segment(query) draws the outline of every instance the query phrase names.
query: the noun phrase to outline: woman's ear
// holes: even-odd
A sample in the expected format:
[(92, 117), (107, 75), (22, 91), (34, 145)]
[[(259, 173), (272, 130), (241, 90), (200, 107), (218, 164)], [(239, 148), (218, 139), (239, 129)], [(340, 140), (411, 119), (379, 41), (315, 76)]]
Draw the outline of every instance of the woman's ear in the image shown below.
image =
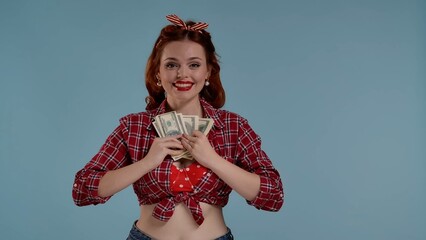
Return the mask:
[(212, 68), (210, 64), (208, 67), (208, 69), (207, 74), (205, 79), (209, 79), (211, 75), (211, 72)]

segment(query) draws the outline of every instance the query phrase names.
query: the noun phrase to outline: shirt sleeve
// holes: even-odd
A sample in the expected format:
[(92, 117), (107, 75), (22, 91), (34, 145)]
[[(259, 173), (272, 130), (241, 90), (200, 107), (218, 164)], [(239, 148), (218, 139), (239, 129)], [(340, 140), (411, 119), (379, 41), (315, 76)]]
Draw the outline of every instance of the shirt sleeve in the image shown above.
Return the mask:
[(108, 137), (96, 155), (84, 167), (76, 173), (73, 188), (72, 194), (74, 201), (77, 206), (96, 205), (100, 203), (104, 203), (110, 199), (110, 197), (100, 197), (98, 194), (98, 189), (101, 178), (110, 170), (113, 170), (129, 164), (128, 161), (127, 147), (125, 137), (127, 133), (127, 129), (123, 121), (121, 120), (119, 125)]
[(250, 172), (257, 173), (260, 177), (260, 190), (256, 198), (251, 201), (247, 201), (247, 203), (259, 209), (270, 211), (279, 211), (284, 202), (284, 195), (283, 186), (279, 172), (275, 168), (266, 153), (261, 149), (261, 139), (253, 130), (248, 123), (246, 119), (243, 118), (240, 122), (238, 147), (238, 165)]

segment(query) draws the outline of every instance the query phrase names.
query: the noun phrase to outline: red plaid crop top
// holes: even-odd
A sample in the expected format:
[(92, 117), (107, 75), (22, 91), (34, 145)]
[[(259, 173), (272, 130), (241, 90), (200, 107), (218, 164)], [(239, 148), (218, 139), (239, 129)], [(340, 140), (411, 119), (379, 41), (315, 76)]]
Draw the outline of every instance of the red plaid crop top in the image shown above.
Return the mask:
[[(228, 161), (250, 172), (255, 173), (260, 176), (260, 190), (256, 198), (246, 202), (259, 209), (270, 211), (278, 211), (284, 203), (284, 195), (282, 183), (279, 173), (274, 167), (266, 153), (262, 150), (260, 137), (256, 134), (245, 119), (237, 114), (224, 110), (214, 108), (203, 99), (199, 99), (204, 112), (204, 116), (214, 120), (214, 124), (207, 137), (211, 145), (219, 155)], [(165, 112), (165, 101), (156, 109), (138, 113), (130, 114), (120, 119), (119, 125), (108, 137), (96, 155), (80, 170), (76, 173), (72, 193), (75, 204), (79, 206), (104, 203), (111, 197), (99, 197), (98, 192), (99, 181), (108, 171), (118, 169), (138, 161), (142, 161), (157, 135), (152, 123), (156, 115), (160, 114)], [(227, 204), (232, 189), (211, 170), (206, 168), (206, 173), (200, 176), (201, 170), (196, 170), (196, 176), (191, 182), (194, 191), (176, 191), (180, 185), (172, 184), (173, 180), (180, 182), (182, 178), (172, 176), (176, 170), (171, 157), (167, 156), (159, 166), (132, 184), (140, 205), (156, 204), (152, 216), (162, 221), (168, 221), (173, 214), (176, 204), (181, 203), (185, 204), (191, 212), (195, 221), (200, 225), (204, 220), (200, 202), (223, 207)], [(190, 173), (192, 168), (197, 168), (197, 162), (190, 166)], [(194, 182), (198, 177), (202, 178)], [(189, 187), (183, 184), (187, 190)]]

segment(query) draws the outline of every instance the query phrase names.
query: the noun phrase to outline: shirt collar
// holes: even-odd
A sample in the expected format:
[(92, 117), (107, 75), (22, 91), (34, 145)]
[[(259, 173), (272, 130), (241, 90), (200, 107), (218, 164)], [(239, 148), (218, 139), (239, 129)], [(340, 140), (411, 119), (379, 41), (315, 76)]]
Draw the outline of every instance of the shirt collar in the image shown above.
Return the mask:
[(200, 98), (200, 102), (202, 107), (204, 110), (204, 116), (202, 117), (209, 118), (210, 118), (214, 120), (213, 128), (221, 129), (224, 125), (224, 123), (220, 117), (218, 113), (218, 109), (215, 108), (208, 103), (204, 98)]

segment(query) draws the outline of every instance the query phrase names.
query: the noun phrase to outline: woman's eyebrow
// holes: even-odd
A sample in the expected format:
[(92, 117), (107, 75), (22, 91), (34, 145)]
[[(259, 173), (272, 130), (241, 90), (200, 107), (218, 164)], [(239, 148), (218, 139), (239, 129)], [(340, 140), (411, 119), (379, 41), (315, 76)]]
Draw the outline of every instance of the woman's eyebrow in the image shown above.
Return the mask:
[[(198, 60), (203, 60), (202, 58), (198, 57), (191, 57), (187, 59), (187, 61)], [(169, 58), (166, 58), (162, 61), (170, 61), (168, 60), (176, 61), (180, 61), (176, 58), (172, 57), (167, 57)]]
[(198, 57), (192, 57), (188, 59), (189, 61), (194, 60), (202, 60), (202, 58)]
[(173, 57), (169, 57), (165, 59), (162, 61), (166, 61), (170, 60), (175, 61), (179, 61), (175, 58)]

